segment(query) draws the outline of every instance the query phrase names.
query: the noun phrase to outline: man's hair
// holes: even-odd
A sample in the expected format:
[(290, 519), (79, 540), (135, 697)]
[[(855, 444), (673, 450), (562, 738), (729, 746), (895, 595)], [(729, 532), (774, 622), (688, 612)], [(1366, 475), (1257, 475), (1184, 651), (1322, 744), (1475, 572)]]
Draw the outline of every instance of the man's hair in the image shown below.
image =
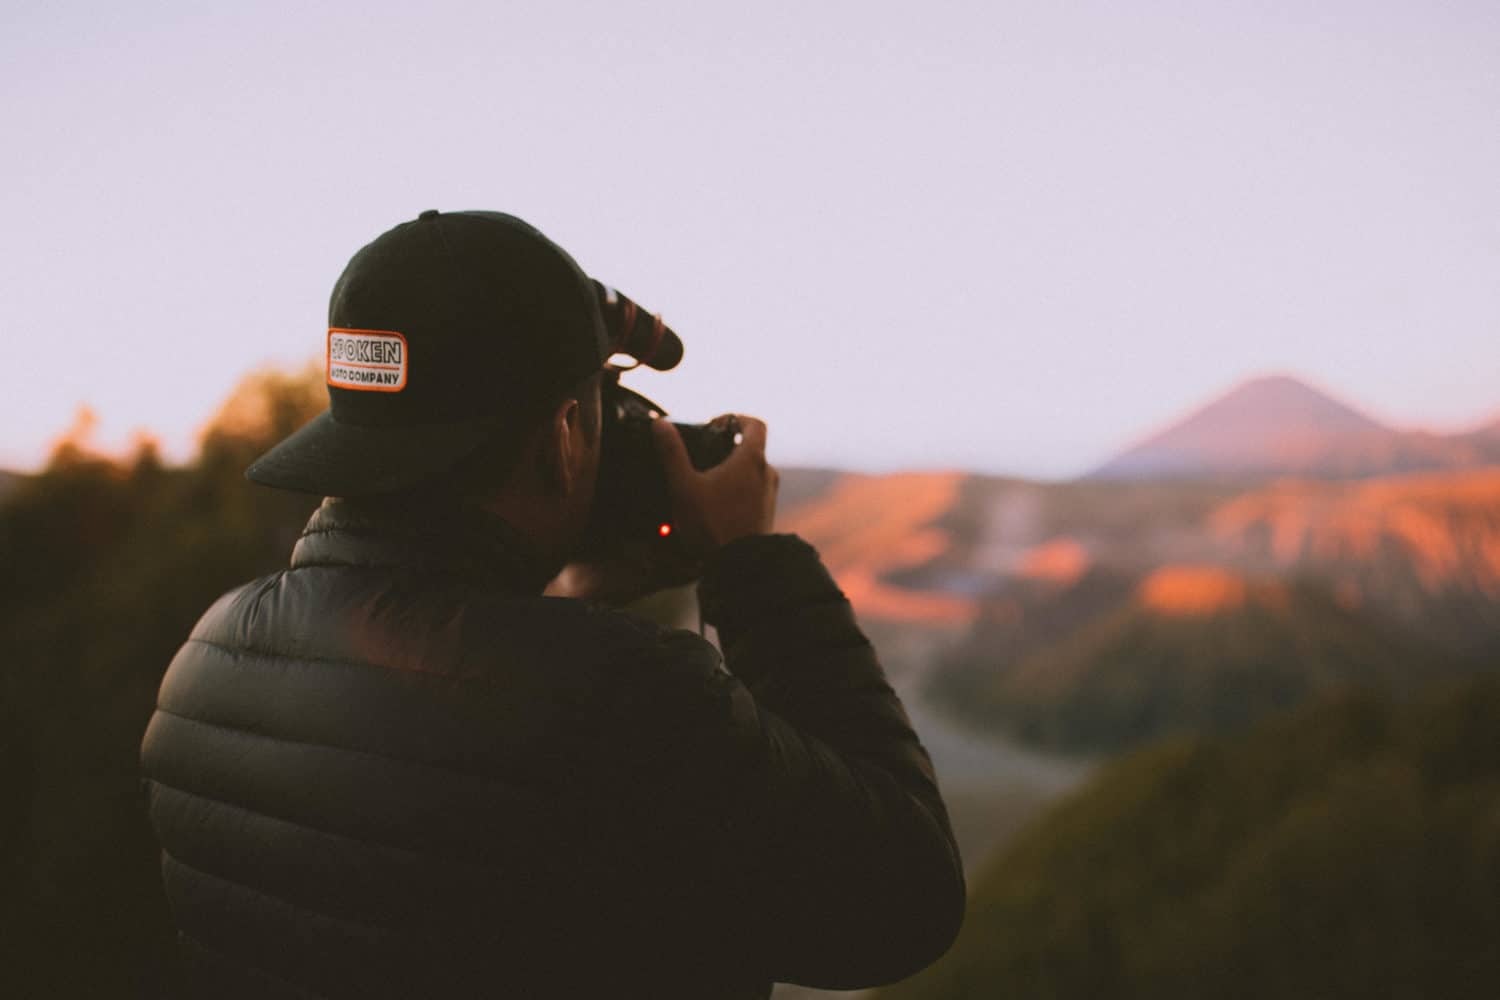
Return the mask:
[(595, 372), (550, 399), (542, 410), (523, 420), (497, 430), (491, 438), (436, 480), (413, 491), (428, 496), (437, 495), (460, 499), (488, 497), (503, 489), (512, 476), (528, 439), (565, 399), (578, 400), (586, 439), (590, 445), (597, 444), (598, 416), (601, 406), (602, 372)]

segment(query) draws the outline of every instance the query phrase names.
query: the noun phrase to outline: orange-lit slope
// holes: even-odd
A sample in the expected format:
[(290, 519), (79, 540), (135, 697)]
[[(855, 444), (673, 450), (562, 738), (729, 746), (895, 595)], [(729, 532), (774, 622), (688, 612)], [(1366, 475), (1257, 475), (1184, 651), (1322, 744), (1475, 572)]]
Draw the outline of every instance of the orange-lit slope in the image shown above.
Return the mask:
[(1283, 567), (1305, 562), (1317, 565), (1371, 566), (1379, 560), (1395, 560), (1408, 565), (1428, 591), (1454, 586), (1469, 587), (1500, 597), (1500, 469), (1468, 472), (1397, 477), (1354, 483), (1284, 482), (1230, 501), (1213, 514), (1209, 526), (1219, 540), (1246, 554), (1267, 557)]
[(1220, 568), (1208, 566), (1165, 566), (1153, 572), (1140, 585), (1139, 598), (1144, 607), (1158, 613), (1172, 616), (1201, 615), (1237, 608), (1245, 603), (1247, 592), (1245, 581), (1236, 575)]
[(951, 540), (932, 524), (956, 504), (963, 475), (956, 473), (912, 474), (877, 476), (843, 475), (827, 493), (781, 514), (777, 530), (797, 533), (815, 545), (846, 595), (861, 614), (884, 620), (936, 625), (965, 624), (977, 613), (974, 602), (961, 596), (916, 592), (885, 583), (883, 577), (896, 571), (923, 565), (947, 550)]
[(1025, 551), (1016, 574), (1022, 578), (1069, 586), (1078, 581), (1089, 569), (1091, 560), (1086, 547), (1073, 538), (1062, 537), (1050, 540)]

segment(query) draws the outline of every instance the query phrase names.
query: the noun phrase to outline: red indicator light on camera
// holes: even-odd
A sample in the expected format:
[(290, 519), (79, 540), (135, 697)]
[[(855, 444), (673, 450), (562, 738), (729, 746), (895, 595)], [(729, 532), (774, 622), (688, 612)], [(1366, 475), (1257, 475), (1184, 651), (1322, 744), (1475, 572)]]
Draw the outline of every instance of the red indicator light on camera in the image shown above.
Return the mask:
[(672, 526), (668, 523), (661, 523), (658, 528), (658, 532), (661, 537), (665, 538), (671, 535), (672, 531)]

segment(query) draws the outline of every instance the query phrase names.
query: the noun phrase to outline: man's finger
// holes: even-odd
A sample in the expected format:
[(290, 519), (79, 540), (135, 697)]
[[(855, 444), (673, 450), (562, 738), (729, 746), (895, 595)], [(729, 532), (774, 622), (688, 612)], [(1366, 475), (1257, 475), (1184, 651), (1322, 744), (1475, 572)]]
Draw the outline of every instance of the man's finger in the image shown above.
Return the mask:
[(764, 422), (753, 417), (738, 415), (737, 419), (740, 430), (743, 436), (741, 444), (761, 452), (765, 450), (767, 438), (767, 427)]

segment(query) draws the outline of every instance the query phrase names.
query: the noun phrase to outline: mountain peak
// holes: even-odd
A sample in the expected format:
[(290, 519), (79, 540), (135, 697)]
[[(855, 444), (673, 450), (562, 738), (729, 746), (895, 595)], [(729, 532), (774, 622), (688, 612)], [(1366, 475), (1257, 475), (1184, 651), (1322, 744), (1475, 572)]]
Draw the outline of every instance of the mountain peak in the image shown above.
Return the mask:
[(1380, 423), (1349, 404), (1338, 399), (1331, 393), (1314, 387), (1304, 380), (1288, 373), (1271, 373), (1246, 379), (1214, 401), (1200, 409), (1199, 413), (1231, 404), (1261, 406), (1288, 416), (1295, 412), (1305, 417), (1312, 416), (1326, 423), (1335, 423), (1366, 430), (1386, 429)]
[(1333, 473), (1323, 468), (1329, 457), (1351, 442), (1371, 442), (1397, 433), (1354, 407), (1292, 375), (1275, 373), (1251, 378), (1122, 453), (1092, 473), (1090, 477), (1120, 479), (1208, 477), (1249, 477), (1280, 474), (1334, 475), (1348, 473), (1342, 465)]

